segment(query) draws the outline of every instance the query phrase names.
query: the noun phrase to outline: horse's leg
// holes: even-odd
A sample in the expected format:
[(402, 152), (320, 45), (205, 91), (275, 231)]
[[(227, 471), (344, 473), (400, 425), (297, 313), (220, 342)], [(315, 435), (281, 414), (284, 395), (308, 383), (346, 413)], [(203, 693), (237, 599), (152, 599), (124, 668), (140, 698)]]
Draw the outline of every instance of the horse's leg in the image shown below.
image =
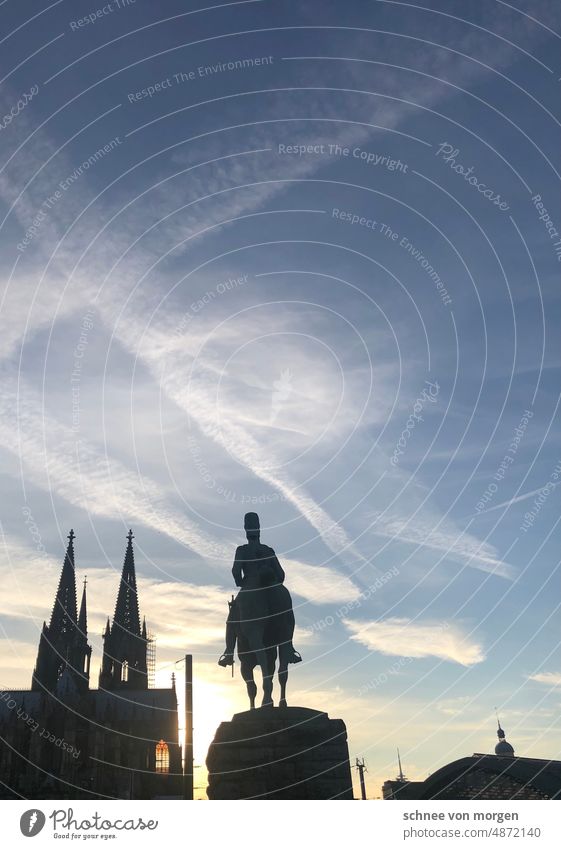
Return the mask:
[[(273, 687), (276, 662), (277, 656), (277, 652), (276, 647), (272, 647), (267, 649), (268, 667), (268, 674), (270, 679), (271, 685), (271, 692)], [(271, 706), (273, 706), (275, 702), (271, 701)]]
[(262, 706), (273, 706), (272, 696), (273, 682), (269, 670), (268, 653), (264, 641), (264, 628), (262, 624), (258, 623), (251, 623), (243, 628), (243, 636), (249, 650), (253, 655), (257, 663), (261, 668), (263, 683), (263, 695)]
[(294, 650), (292, 640), (295, 627), (295, 622), (292, 610), (287, 613), (285, 620), (286, 631), (283, 633), (283, 629), (279, 629), (280, 644), (278, 649), (279, 651), (279, 671), (278, 675), (281, 693), (280, 696), (279, 707), (287, 707), (286, 696), (286, 688), (288, 677), (288, 664), (292, 661), (294, 654)]
[(273, 706), (272, 689), (273, 691), (273, 678), (271, 673), (267, 650), (263, 648), (254, 651), (258, 664), (261, 668), (263, 680), (263, 698), (261, 706)]
[(255, 709), (255, 701), (257, 693), (257, 687), (254, 678), (253, 670), (255, 664), (248, 660), (241, 660), (241, 675), (246, 684), (248, 694), (250, 702), (250, 709)]
[(279, 670), (278, 675), (280, 687), (280, 696), (279, 707), (287, 707), (286, 696), (286, 687), (288, 676), (288, 660), (291, 652), (291, 648), (289, 644), (285, 644), (280, 646), (279, 647)]

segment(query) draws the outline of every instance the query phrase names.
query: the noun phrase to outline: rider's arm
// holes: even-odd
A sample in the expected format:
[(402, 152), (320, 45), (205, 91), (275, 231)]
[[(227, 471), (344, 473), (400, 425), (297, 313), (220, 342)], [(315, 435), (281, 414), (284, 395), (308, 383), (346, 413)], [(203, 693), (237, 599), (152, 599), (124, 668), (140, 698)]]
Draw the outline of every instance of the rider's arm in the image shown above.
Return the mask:
[(269, 563), (274, 573), (275, 578), (278, 583), (284, 583), (285, 577), (285, 573), (277, 558), (273, 549), (271, 547), (271, 555)]
[(236, 586), (242, 587), (243, 583), (242, 570), (242, 562), (239, 558), (240, 547), (237, 547), (232, 572)]

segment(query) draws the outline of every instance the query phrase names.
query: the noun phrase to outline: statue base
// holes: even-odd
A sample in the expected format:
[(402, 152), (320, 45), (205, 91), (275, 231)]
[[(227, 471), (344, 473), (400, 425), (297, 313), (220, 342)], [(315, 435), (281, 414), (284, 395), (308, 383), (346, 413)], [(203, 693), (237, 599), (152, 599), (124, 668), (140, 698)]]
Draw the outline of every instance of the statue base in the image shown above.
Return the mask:
[(206, 762), (209, 774), (207, 793), (209, 799), (353, 799), (352, 783), (345, 723), (340, 719), (330, 719), (326, 713), (299, 707), (266, 707), (235, 714), (231, 721), (221, 723), (209, 749)]

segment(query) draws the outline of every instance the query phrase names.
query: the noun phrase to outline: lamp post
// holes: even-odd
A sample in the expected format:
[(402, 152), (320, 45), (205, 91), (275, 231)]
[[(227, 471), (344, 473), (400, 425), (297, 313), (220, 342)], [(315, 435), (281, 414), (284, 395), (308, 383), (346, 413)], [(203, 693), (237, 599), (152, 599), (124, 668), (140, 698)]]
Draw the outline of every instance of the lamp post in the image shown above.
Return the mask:
[(361, 799), (366, 801), (366, 789), (365, 784), (364, 773), (366, 769), (364, 758), (361, 761), (357, 756), (356, 760), (355, 767), (358, 771), (359, 775), (361, 791)]
[(184, 791), (184, 799), (189, 800), (193, 800), (194, 783), (193, 780), (193, 686), (192, 655), (186, 653), (185, 658), (185, 734), (184, 757), (184, 771), (183, 775)]

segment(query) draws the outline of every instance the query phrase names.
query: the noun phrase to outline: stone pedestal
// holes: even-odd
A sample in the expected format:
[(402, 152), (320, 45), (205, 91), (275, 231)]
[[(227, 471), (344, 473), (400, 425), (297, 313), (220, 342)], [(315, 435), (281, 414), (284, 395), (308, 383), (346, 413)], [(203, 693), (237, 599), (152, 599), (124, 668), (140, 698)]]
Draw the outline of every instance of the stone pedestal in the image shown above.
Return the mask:
[(345, 724), (341, 719), (330, 719), (326, 713), (299, 707), (275, 708), (259, 708), (234, 715), (232, 721), (221, 723), (209, 749), (206, 762), (209, 774), (207, 794), (210, 799), (353, 799), (352, 784)]

